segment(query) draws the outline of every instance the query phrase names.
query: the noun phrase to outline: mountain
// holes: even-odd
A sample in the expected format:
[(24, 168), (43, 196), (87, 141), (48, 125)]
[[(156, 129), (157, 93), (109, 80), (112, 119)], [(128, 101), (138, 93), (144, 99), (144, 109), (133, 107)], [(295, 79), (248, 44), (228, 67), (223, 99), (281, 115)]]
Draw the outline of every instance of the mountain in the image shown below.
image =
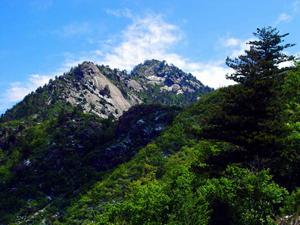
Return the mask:
[(28, 95), (19, 103), (3, 115), (1, 120), (6, 120), (17, 119), (29, 116), (33, 116), (43, 118), (47, 118), (48, 114), (56, 107), (67, 104), (81, 108), (85, 112), (91, 112), (102, 118), (107, 118), (109, 117), (118, 118), (133, 105), (144, 103), (149, 104), (160, 104), (184, 106), (196, 101), (199, 96), (213, 90), (204, 85), (190, 74), (185, 73), (173, 65), (169, 66), (166, 62), (162, 62), (155, 60), (148, 60), (134, 68), (130, 75), (125, 71), (121, 71), (117, 69), (111, 69), (107, 66), (98, 66), (91, 62), (84, 62), (63, 75), (49, 81), (49, 84), (39, 88), (34, 92)]
[[(12, 221), (28, 221), (31, 215), (45, 207), (55, 211), (59, 211), (67, 206), (73, 198), (87, 189), (111, 170), (134, 157), (138, 150), (150, 142), (162, 132), (173, 120), (181, 109), (174, 105), (184, 106), (189, 105), (201, 95), (212, 90), (204, 85), (191, 75), (185, 73), (174, 66), (155, 60), (150, 60), (138, 66), (129, 74), (125, 71), (97, 65), (91, 62), (84, 62), (68, 72), (52, 80), (46, 85), (29, 94), (19, 103), (9, 110), (1, 117), (0, 132), (0, 222), (5, 224)], [(152, 83), (155, 76), (159, 78), (161, 82)], [(164, 83), (162, 78), (172, 80), (173, 82)], [(148, 68), (147, 72), (141, 72), (141, 67)], [(175, 84), (183, 90), (171, 88)], [(183, 100), (180, 104), (176, 102)]]

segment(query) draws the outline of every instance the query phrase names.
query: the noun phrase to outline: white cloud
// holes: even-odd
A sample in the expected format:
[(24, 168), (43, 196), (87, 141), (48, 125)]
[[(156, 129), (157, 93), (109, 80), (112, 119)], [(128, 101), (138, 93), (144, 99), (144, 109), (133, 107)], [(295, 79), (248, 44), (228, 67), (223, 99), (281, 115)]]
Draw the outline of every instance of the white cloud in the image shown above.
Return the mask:
[(249, 50), (250, 47), (248, 43), (253, 40), (255, 39), (251, 38), (244, 40), (234, 37), (227, 37), (229, 38), (224, 38), (220, 39), (219, 44), (224, 49), (221, 49), (227, 53), (229, 57), (234, 58), (238, 57), (240, 55), (244, 54), (245, 50)]
[(84, 35), (91, 33), (92, 29), (91, 25), (89, 23), (85, 22), (80, 22), (82, 23), (73, 23), (65, 25), (58, 29), (52, 32), (55, 34), (55, 35), (66, 38), (79, 36)]
[(15, 102), (21, 100), (22, 100), (23, 97), (30, 92), (30, 88), (24, 87), (22, 86), (24, 85), (19, 82), (16, 82), (11, 84), (9, 89), (7, 90), (5, 95), (7, 100), (10, 102)]
[(51, 77), (52, 76), (46, 75), (44, 75), (34, 74), (30, 76), (29, 81), (31, 85), (32, 83), (32, 86), (37, 87), (41, 86), (47, 83)]
[(287, 62), (283, 62), (279, 64), (278, 65), (279, 68), (291, 67), (295, 66), (295, 65), (294, 61), (285, 61)]
[[(103, 60), (99, 60), (98, 62), (116, 68), (131, 70), (138, 63), (148, 59), (153, 59), (164, 60), (177, 66), (187, 72), (190, 72), (206, 85), (216, 88), (233, 84), (233, 81), (226, 80), (225, 76), (230, 70), (221, 63), (217, 62), (206, 62), (194, 61), (188, 58), (179, 55), (171, 51), (171, 47), (173, 47), (181, 41), (183, 36), (182, 33), (178, 27), (163, 20), (161, 16), (156, 16), (150, 15), (143, 18), (134, 19), (132, 24), (127, 27), (122, 33), (123, 37), (121, 43), (115, 47), (114, 47), (112, 51), (105, 55)], [(231, 40), (230, 46), (235, 45), (234, 40)], [(239, 45), (241, 45), (239, 40)]]
[(278, 17), (275, 23), (276, 24), (278, 24), (284, 22), (290, 22), (292, 20), (292, 16), (286, 13), (281, 13)]
[(227, 67), (225, 67), (220, 64), (204, 64), (201, 69), (194, 71), (193, 74), (200, 80), (205, 84), (211, 87), (217, 88), (224, 87), (226, 86), (235, 84), (235, 82), (231, 80), (226, 79), (226, 74), (229, 74), (233, 72), (233, 70)]
[(242, 43), (242, 41), (240, 39), (236, 38), (230, 37), (231, 38), (223, 39), (223, 46), (226, 47), (237, 47), (241, 45)]
[(102, 63), (107, 64), (111, 66), (129, 70), (136, 64), (145, 60), (155, 58), (160, 59), (167, 54), (170, 47), (177, 43), (181, 38), (180, 30), (175, 26), (171, 24), (167, 23), (159, 16), (148, 16), (143, 18), (134, 20), (134, 22), (125, 29), (122, 34), (122, 40), (120, 44), (114, 48), (110, 53), (106, 54), (104, 58)]
[(236, 47), (238, 48), (233, 49), (230, 55), (230, 57), (234, 58), (245, 53), (245, 50), (249, 50), (250, 49), (250, 45), (248, 43), (254, 39), (246, 39), (248, 40), (241, 41), (240, 45), (238, 46)]
[(7, 102), (16, 102), (22, 100), (24, 97), (25, 96), (39, 87), (42, 86), (48, 82), (51, 77), (51, 76), (35, 74), (31, 75), (30, 75), (28, 80), (23, 83), (19, 82), (15, 82), (11, 84), (7, 91), (6, 91), (4, 95)]
[(286, 12), (282, 12), (277, 18), (274, 23), (275, 26), (279, 25), (281, 23), (286, 23), (290, 22), (296, 17), (299, 12), (300, 4), (300, 0), (294, 0), (291, 5), (288, 13)]

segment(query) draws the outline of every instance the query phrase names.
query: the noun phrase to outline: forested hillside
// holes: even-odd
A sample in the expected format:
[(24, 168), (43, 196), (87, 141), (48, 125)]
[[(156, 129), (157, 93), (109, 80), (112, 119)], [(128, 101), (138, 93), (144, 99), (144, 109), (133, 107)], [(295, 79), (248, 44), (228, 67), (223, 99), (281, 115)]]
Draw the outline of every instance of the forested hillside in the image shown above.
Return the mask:
[[(237, 84), (218, 89), (199, 98), (197, 102), (182, 108), (158, 105), (138, 105), (131, 108), (118, 119), (112, 117), (101, 118), (94, 113), (87, 113), (79, 107), (56, 105), (47, 119), (41, 121), (33, 115), (17, 120), (4, 118), (0, 126), (0, 159), (1, 187), (0, 210), (1, 222), (5, 224), (130, 224), (134, 225), (147, 224), (162, 224), (259, 225), (279, 224), (284, 225), (299, 223), (300, 202), (300, 63), (292, 56), (287, 55), (285, 50), (294, 45), (283, 42), (287, 34), (280, 34), (277, 29), (269, 27), (259, 29), (254, 33), (255, 39), (249, 43), (250, 49), (236, 59), (228, 58), (225, 63), (235, 71), (227, 76)], [(185, 89), (186, 85), (193, 85), (194, 79), (171, 66), (155, 61), (149, 61), (136, 67), (132, 74), (132, 80), (143, 82), (149, 76), (173, 80), (171, 92), (164, 92), (160, 82), (138, 96), (146, 102), (150, 95), (147, 91), (156, 90), (159, 94), (168, 93), (168, 101), (159, 103), (175, 104), (182, 97), (192, 102), (196, 97), (190, 98), (189, 94), (198, 92)], [(122, 81), (111, 77), (102, 72), (119, 89), (127, 90)], [(295, 62), (293, 67), (282, 67), (283, 62)], [(152, 102), (160, 98), (153, 92)], [(175, 77), (171, 71), (177, 71)], [(182, 78), (189, 78), (189, 83)]]
[[(214, 129), (213, 121), (223, 113), (223, 108), (228, 102), (232, 96), (227, 94), (242, 88), (237, 86), (221, 89), (203, 98), (196, 104), (190, 107), (179, 115), (170, 127), (152, 143), (143, 149), (129, 162), (120, 166), (101, 181), (94, 185), (93, 188), (73, 202), (72, 206), (67, 210), (63, 220), (57, 220), (57, 224), (183, 224), (279, 224), (280, 218), (287, 215), (289, 219), (299, 218), (299, 164), (299, 122), (300, 75), (300, 65), (286, 76), (281, 87), (280, 96), (282, 107), (283, 125), (286, 132), (284, 136), (273, 136), (279, 139), (276, 151), (260, 149), (254, 153), (250, 153), (244, 146), (225, 140), (223, 136), (216, 136), (212, 138), (205, 137), (206, 130)], [(269, 136), (267, 129), (262, 135)], [(232, 138), (243, 138), (236, 136)], [(291, 224), (287, 222), (281, 224)]]

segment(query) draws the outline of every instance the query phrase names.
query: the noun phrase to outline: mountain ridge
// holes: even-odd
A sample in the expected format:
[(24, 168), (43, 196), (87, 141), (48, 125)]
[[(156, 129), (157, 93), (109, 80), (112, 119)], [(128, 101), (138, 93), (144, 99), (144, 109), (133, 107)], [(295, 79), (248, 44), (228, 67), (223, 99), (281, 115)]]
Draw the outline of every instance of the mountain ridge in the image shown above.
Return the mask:
[[(2, 119), (17, 118), (42, 112), (58, 102), (75, 106), (81, 107), (84, 112), (91, 112), (102, 118), (106, 118), (110, 117), (117, 118), (121, 116), (123, 112), (127, 110), (134, 105), (143, 103), (150, 104), (155, 104), (178, 105), (184, 106), (196, 101), (199, 96), (214, 90), (203, 84), (190, 74), (185, 73), (181, 70), (173, 65), (169, 66), (165, 61), (151, 60), (147, 60), (143, 63), (138, 65), (129, 73), (116, 69), (112, 69), (108, 66), (99, 65), (86, 61), (73, 68), (68, 72), (49, 81), (49, 83), (26, 96), (25, 98), (11, 109), (7, 110), (2, 116)], [(28, 110), (29, 104), (35, 104), (35, 109)], [(24, 110), (28, 111), (22, 113)]]

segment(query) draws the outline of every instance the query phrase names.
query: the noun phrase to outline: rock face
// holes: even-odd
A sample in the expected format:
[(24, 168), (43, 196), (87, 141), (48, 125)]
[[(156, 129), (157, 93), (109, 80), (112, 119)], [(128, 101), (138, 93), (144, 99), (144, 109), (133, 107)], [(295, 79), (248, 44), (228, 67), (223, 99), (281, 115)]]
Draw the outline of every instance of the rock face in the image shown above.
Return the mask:
[(64, 79), (69, 84), (65, 87), (64, 94), (65, 100), (73, 105), (80, 105), (84, 111), (88, 112), (92, 112), (103, 118), (108, 118), (108, 116), (119, 117), (123, 112), (128, 110), (131, 106), (138, 103), (138, 101), (131, 99), (125, 99), (119, 88), (114, 85), (109, 79), (102, 74), (96, 65), (90, 62), (85, 62), (80, 65), (74, 71), (76, 79), (71, 79), (74, 78), (69, 76), (70, 79)]

